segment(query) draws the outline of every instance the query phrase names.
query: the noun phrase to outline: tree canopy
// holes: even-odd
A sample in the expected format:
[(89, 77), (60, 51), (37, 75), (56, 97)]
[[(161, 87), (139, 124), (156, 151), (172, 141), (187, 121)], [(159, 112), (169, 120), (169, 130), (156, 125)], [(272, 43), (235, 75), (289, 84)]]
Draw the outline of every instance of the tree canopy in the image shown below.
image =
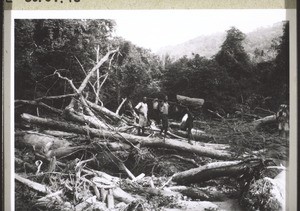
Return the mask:
[[(243, 45), (246, 35), (234, 26), (227, 30), (227, 35), (217, 54), (210, 59), (195, 53), (192, 58), (183, 57), (175, 61), (168, 57), (162, 59), (147, 49), (137, 46), (122, 38), (113, 36), (116, 24), (114, 20), (103, 19), (93, 20), (83, 20), (79, 19), (73, 20), (47, 19), (27, 20), (15, 20), (15, 99), (34, 99), (45, 96), (54, 95), (63, 95), (71, 89), (66, 82), (53, 75), (54, 71), (59, 71), (61, 75), (69, 78), (77, 87), (96, 62), (111, 49), (118, 47), (119, 51), (111, 57), (109, 61), (99, 68), (98, 75), (93, 75), (91, 83), (84, 91), (96, 93), (95, 84), (102, 85), (99, 98), (110, 107), (117, 107), (123, 98), (130, 98), (137, 102), (144, 95), (156, 97), (166, 93), (173, 100), (177, 94), (193, 97), (202, 98), (211, 103), (214, 107), (227, 113), (233, 112), (238, 105), (246, 105), (252, 107), (258, 106), (274, 110), (283, 102), (288, 102), (289, 86), (289, 25), (285, 22), (282, 37), (273, 40), (272, 51), (278, 52), (275, 59), (266, 61), (257, 59), (251, 60)], [(254, 54), (258, 57), (263, 53), (261, 49), (256, 49)], [(55, 106), (61, 106), (65, 101), (57, 101)], [(90, 101), (98, 96), (90, 95)]]

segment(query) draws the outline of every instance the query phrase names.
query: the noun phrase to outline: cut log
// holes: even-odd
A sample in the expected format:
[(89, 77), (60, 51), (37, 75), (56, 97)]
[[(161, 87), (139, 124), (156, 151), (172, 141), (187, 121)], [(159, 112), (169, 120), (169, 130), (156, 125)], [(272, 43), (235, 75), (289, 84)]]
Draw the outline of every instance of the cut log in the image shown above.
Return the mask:
[(272, 123), (276, 122), (276, 115), (271, 115), (266, 117), (253, 121), (253, 123), (252, 121), (253, 125), (256, 129), (262, 125), (269, 123)]
[(213, 179), (220, 177), (236, 177), (240, 175), (244, 174), (251, 169), (257, 167), (262, 166), (262, 160), (260, 159), (251, 159), (253, 160), (241, 161), (236, 161), (218, 162), (212, 163), (185, 171), (177, 173), (173, 175), (173, 181), (179, 184), (183, 184), (198, 183)]
[(21, 117), (27, 122), (65, 131), (68, 132), (73, 132), (81, 134), (88, 134), (93, 137), (97, 137), (110, 139), (125, 140), (134, 144), (139, 144), (143, 147), (160, 147), (174, 149), (198, 154), (204, 156), (215, 158), (226, 159), (231, 159), (231, 153), (227, 149), (229, 146), (225, 148), (224, 145), (213, 144), (199, 143), (192, 145), (182, 141), (173, 139), (167, 139), (151, 138), (139, 136), (123, 133), (118, 133), (105, 130), (100, 130), (87, 127), (78, 126), (74, 124), (66, 123), (68, 122), (55, 121), (50, 119), (40, 118), (32, 115), (26, 114), (22, 114)]
[(186, 96), (178, 95), (176, 97), (179, 103), (185, 106), (190, 106), (196, 109), (196, 108), (200, 108), (202, 107), (204, 103), (204, 99), (196, 98), (191, 98)]
[(17, 140), (17, 143), (21, 143), (26, 145), (28, 146), (32, 146), (35, 151), (39, 153), (43, 154), (47, 153), (50, 149), (55, 149), (63, 147), (66, 147), (72, 145), (68, 141), (64, 139), (60, 139), (52, 136), (46, 135), (40, 133), (34, 132), (25, 132), (23, 138), (19, 138), (15, 140)]

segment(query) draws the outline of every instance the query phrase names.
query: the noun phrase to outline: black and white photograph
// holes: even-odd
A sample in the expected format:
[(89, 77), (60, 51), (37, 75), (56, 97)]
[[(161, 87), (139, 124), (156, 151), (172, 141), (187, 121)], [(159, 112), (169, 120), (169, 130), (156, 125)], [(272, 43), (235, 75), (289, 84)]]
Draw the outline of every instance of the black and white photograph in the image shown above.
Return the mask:
[(13, 20), (13, 112), (14, 119), (13, 138), (13, 205), (15, 211), (88, 211), (112, 210), (119, 211), (248, 211), (287, 210), (287, 182), (291, 142), (290, 133), (290, 78), (291, 71), (290, 62), (290, 22), (286, 16), (286, 9), (203, 10), (92, 11), (81, 14), (54, 15), (41, 11), (36, 15), (18, 16)]

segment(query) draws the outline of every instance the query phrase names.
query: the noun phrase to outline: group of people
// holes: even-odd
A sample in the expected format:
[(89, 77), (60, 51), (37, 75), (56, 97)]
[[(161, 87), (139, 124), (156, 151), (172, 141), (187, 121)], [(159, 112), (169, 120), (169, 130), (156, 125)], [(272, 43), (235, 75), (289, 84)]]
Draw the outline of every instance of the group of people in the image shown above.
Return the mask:
[[(156, 98), (154, 99), (152, 103), (152, 119), (157, 123), (155, 124), (160, 125), (161, 122), (161, 128), (160, 135), (164, 134), (163, 135), (164, 141), (168, 132), (169, 123), (168, 118), (170, 105), (169, 105), (167, 96), (165, 96), (163, 100), (164, 101), (158, 102), (160, 101)], [(147, 101), (147, 97), (143, 97), (142, 101), (138, 103), (134, 109), (138, 114), (139, 116), (139, 120), (138, 135), (144, 135), (145, 129), (147, 125), (148, 121), (148, 110), (149, 112)], [(185, 120), (184, 121), (184, 126), (181, 128), (188, 131), (188, 140), (190, 144), (190, 140), (191, 134), (191, 130), (193, 126), (193, 118), (194, 118), (192, 114), (188, 108), (186, 108), (186, 115), (184, 116)]]
[[(168, 132), (169, 123), (168, 118), (170, 107), (167, 96), (165, 96), (163, 101), (159, 101), (156, 97), (152, 102), (152, 107), (151, 118), (155, 121), (157, 125), (161, 124), (161, 128), (160, 135), (164, 134), (164, 140)], [(284, 138), (288, 138), (289, 128), (289, 112), (287, 104), (282, 104), (276, 114), (276, 117), (278, 124), (279, 135)], [(138, 135), (144, 135), (145, 129), (148, 123), (148, 110), (149, 112), (147, 101), (147, 97), (143, 97), (142, 103), (140, 101), (134, 109), (139, 115), (139, 120)], [(190, 140), (192, 135), (191, 131), (193, 127), (194, 116), (187, 106), (185, 109), (185, 114), (182, 119), (180, 127), (183, 130), (187, 131), (188, 142), (191, 144)]]

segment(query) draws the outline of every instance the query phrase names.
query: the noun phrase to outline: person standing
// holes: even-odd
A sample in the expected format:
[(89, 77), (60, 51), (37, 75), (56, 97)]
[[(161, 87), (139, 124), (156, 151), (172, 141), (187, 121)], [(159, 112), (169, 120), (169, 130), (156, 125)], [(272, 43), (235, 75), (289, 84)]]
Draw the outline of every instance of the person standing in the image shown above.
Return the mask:
[[(147, 102), (147, 98), (145, 97), (143, 97), (143, 101), (138, 103), (139, 104), (135, 107), (135, 111), (137, 112), (139, 116), (139, 120), (138, 135), (144, 135), (145, 128), (147, 124), (148, 108)], [(142, 134), (141, 132), (142, 130)]]
[(190, 108), (186, 108), (186, 111), (187, 117), (185, 129), (187, 130), (188, 134), (187, 133), (188, 139), (188, 143), (192, 144), (190, 140), (192, 135), (191, 132), (191, 131), (193, 127), (194, 116), (193, 115), (189, 109)]
[(152, 104), (153, 112), (153, 118), (157, 125), (161, 124), (160, 123), (160, 120), (159, 111), (160, 113), (159, 109), (159, 105), (158, 98), (155, 98), (152, 103), (154, 104)]
[(193, 125), (194, 117), (192, 113), (187, 106), (185, 109), (185, 114), (182, 119), (181, 121), (180, 128), (182, 130), (187, 131), (188, 135), (187, 133), (187, 139), (190, 144), (192, 144), (190, 140), (192, 135), (191, 136), (191, 131), (193, 127)]
[(276, 114), (276, 116), (278, 124), (279, 135), (284, 138), (286, 138), (288, 137), (289, 129), (289, 115), (288, 106), (285, 104), (281, 104), (279, 110)]
[(161, 118), (162, 122), (162, 126), (160, 134), (162, 135), (162, 132), (164, 132), (164, 140), (165, 140), (167, 132), (168, 132), (168, 117), (169, 109), (168, 98), (169, 97), (165, 96), (164, 100), (161, 106), (160, 105)]

